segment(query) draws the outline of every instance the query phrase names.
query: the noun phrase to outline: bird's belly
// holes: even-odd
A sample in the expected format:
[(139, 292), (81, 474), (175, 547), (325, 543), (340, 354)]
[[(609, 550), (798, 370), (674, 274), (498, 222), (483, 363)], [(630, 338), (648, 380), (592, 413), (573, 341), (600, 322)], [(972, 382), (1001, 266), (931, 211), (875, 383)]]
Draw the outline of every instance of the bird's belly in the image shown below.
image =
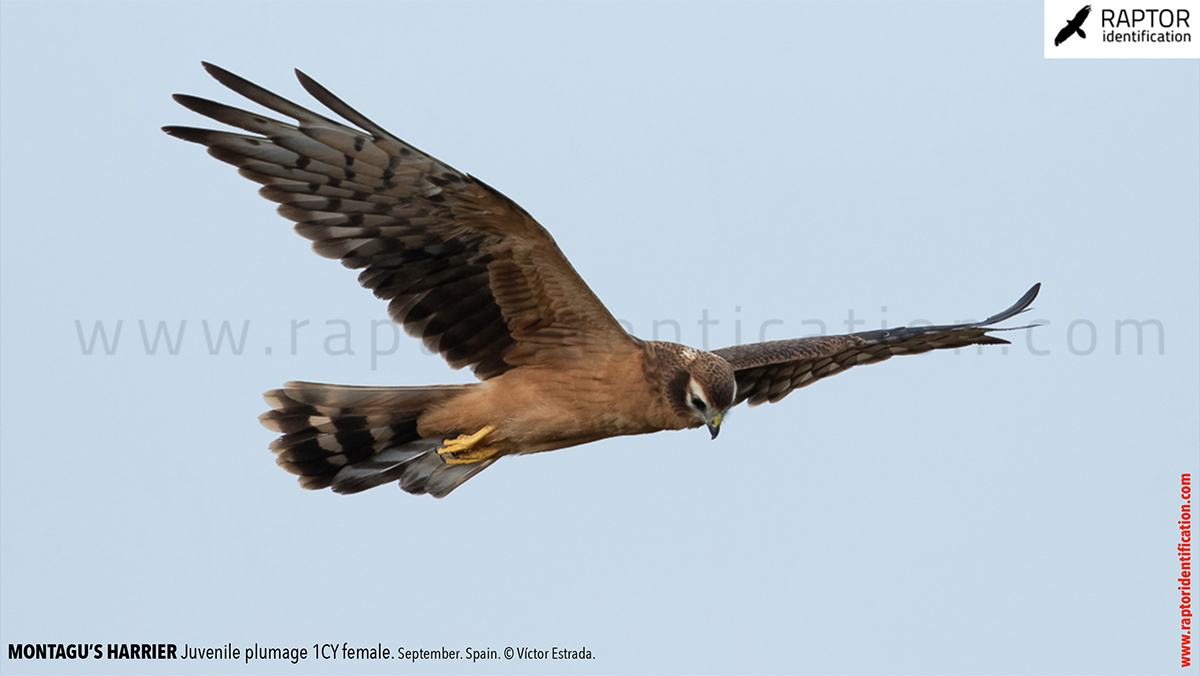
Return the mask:
[(647, 393), (635, 388), (644, 387), (644, 379), (623, 382), (612, 377), (600, 377), (590, 373), (562, 372), (522, 369), (509, 372), (479, 384), (439, 409), (427, 412), (420, 420), (419, 426), (424, 437), (459, 431), (469, 433), (489, 425), (497, 428), (484, 442), (502, 449), (504, 453), (533, 453), (559, 449), (614, 436), (649, 433), (663, 428), (654, 424), (645, 404)]

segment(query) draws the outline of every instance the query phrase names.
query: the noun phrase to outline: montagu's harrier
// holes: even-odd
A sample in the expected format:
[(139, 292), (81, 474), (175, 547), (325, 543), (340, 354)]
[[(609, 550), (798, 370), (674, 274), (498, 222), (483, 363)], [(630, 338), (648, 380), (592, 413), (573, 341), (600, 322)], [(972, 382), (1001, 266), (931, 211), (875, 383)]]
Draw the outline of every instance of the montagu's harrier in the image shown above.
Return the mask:
[(739, 403), (777, 402), (793, 390), (857, 365), (883, 361), (895, 355), (980, 344), (1006, 344), (988, 328), (1025, 310), (1039, 292), (1036, 284), (1012, 307), (978, 323), (891, 329), (735, 346), (708, 352), (672, 343), (641, 340), (627, 333), (582, 280), (549, 235), (525, 210), (476, 178), (453, 169), (385, 131), (299, 71), (300, 82), (313, 97), (357, 128), (323, 117), (216, 66), (204, 64), (211, 76), (240, 95), (294, 120), (294, 124), (192, 96), (175, 95), (180, 104), (214, 120), (251, 132), (244, 134), (177, 126), (163, 128), (172, 136), (207, 146), (212, 157), (237, 166), (240, 174), (264, 186), (259, 193), (273, 201), (318, 254), (362, 270), (358, 281), (388, 303), (389, 316), (457, 368), (470, 366), (481, 383), (413, 387), (363, 387), (294, 382), (264, 394), (272, 409), (260, 418), (265, 426), (283, 434), (270, 445), (282, 467), (299, 476), (302, 487), (351, 493), (396, 480), (408, 492), (442, 497), (503, 456), (560, 449), (609, 437), (706, 426), (714, 439), (728, 409)]

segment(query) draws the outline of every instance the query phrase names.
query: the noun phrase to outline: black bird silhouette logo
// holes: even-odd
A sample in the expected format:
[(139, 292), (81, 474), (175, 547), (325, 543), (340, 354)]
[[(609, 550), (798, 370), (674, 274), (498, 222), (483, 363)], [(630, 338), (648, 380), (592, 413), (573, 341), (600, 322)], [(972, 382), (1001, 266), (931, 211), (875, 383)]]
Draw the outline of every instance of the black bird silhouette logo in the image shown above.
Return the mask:
[(1078, 11), (1074, 18), (1068, 21), (1066, 26), (1061, 29), (1055, 37), (1054, 44), (1056, 47), (1077, 32), (1081, 39), (1086, 39), (1086, 35), (1082, 29), (1082, 25), (1091, 12), (1091, 5), (1086, 5)]

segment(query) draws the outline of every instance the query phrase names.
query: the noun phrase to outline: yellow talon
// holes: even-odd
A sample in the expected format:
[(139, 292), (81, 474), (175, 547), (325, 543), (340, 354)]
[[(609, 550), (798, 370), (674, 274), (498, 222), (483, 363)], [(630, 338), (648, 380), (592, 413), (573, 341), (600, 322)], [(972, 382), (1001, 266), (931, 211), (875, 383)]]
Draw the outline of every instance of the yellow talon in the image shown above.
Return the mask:
[(445, 440), (443, 446), (438, 449), (437, 453), (442, 456), (444, 462), (451, 465), (476, 463), (492, 457), (497, 453), (499, 449), (483, 447), (476, 448), (477, 444), (486, 436), (495, 430), (494, 426), (488, 425), (471, 435), (461, 435), (457, 438)]

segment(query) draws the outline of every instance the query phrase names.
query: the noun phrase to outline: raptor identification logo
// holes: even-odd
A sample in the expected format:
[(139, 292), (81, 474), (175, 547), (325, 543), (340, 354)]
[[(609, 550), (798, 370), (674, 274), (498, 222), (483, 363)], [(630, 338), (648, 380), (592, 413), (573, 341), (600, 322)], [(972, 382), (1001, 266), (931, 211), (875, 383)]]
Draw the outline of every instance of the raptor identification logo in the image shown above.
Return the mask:
[(1116, 0), (1111, 2), (1079, 0), (1044, 0), (1044, 58), (1089, 59), (1157, 58), (1162, 59), (1200, 58), (1200, 0)]

